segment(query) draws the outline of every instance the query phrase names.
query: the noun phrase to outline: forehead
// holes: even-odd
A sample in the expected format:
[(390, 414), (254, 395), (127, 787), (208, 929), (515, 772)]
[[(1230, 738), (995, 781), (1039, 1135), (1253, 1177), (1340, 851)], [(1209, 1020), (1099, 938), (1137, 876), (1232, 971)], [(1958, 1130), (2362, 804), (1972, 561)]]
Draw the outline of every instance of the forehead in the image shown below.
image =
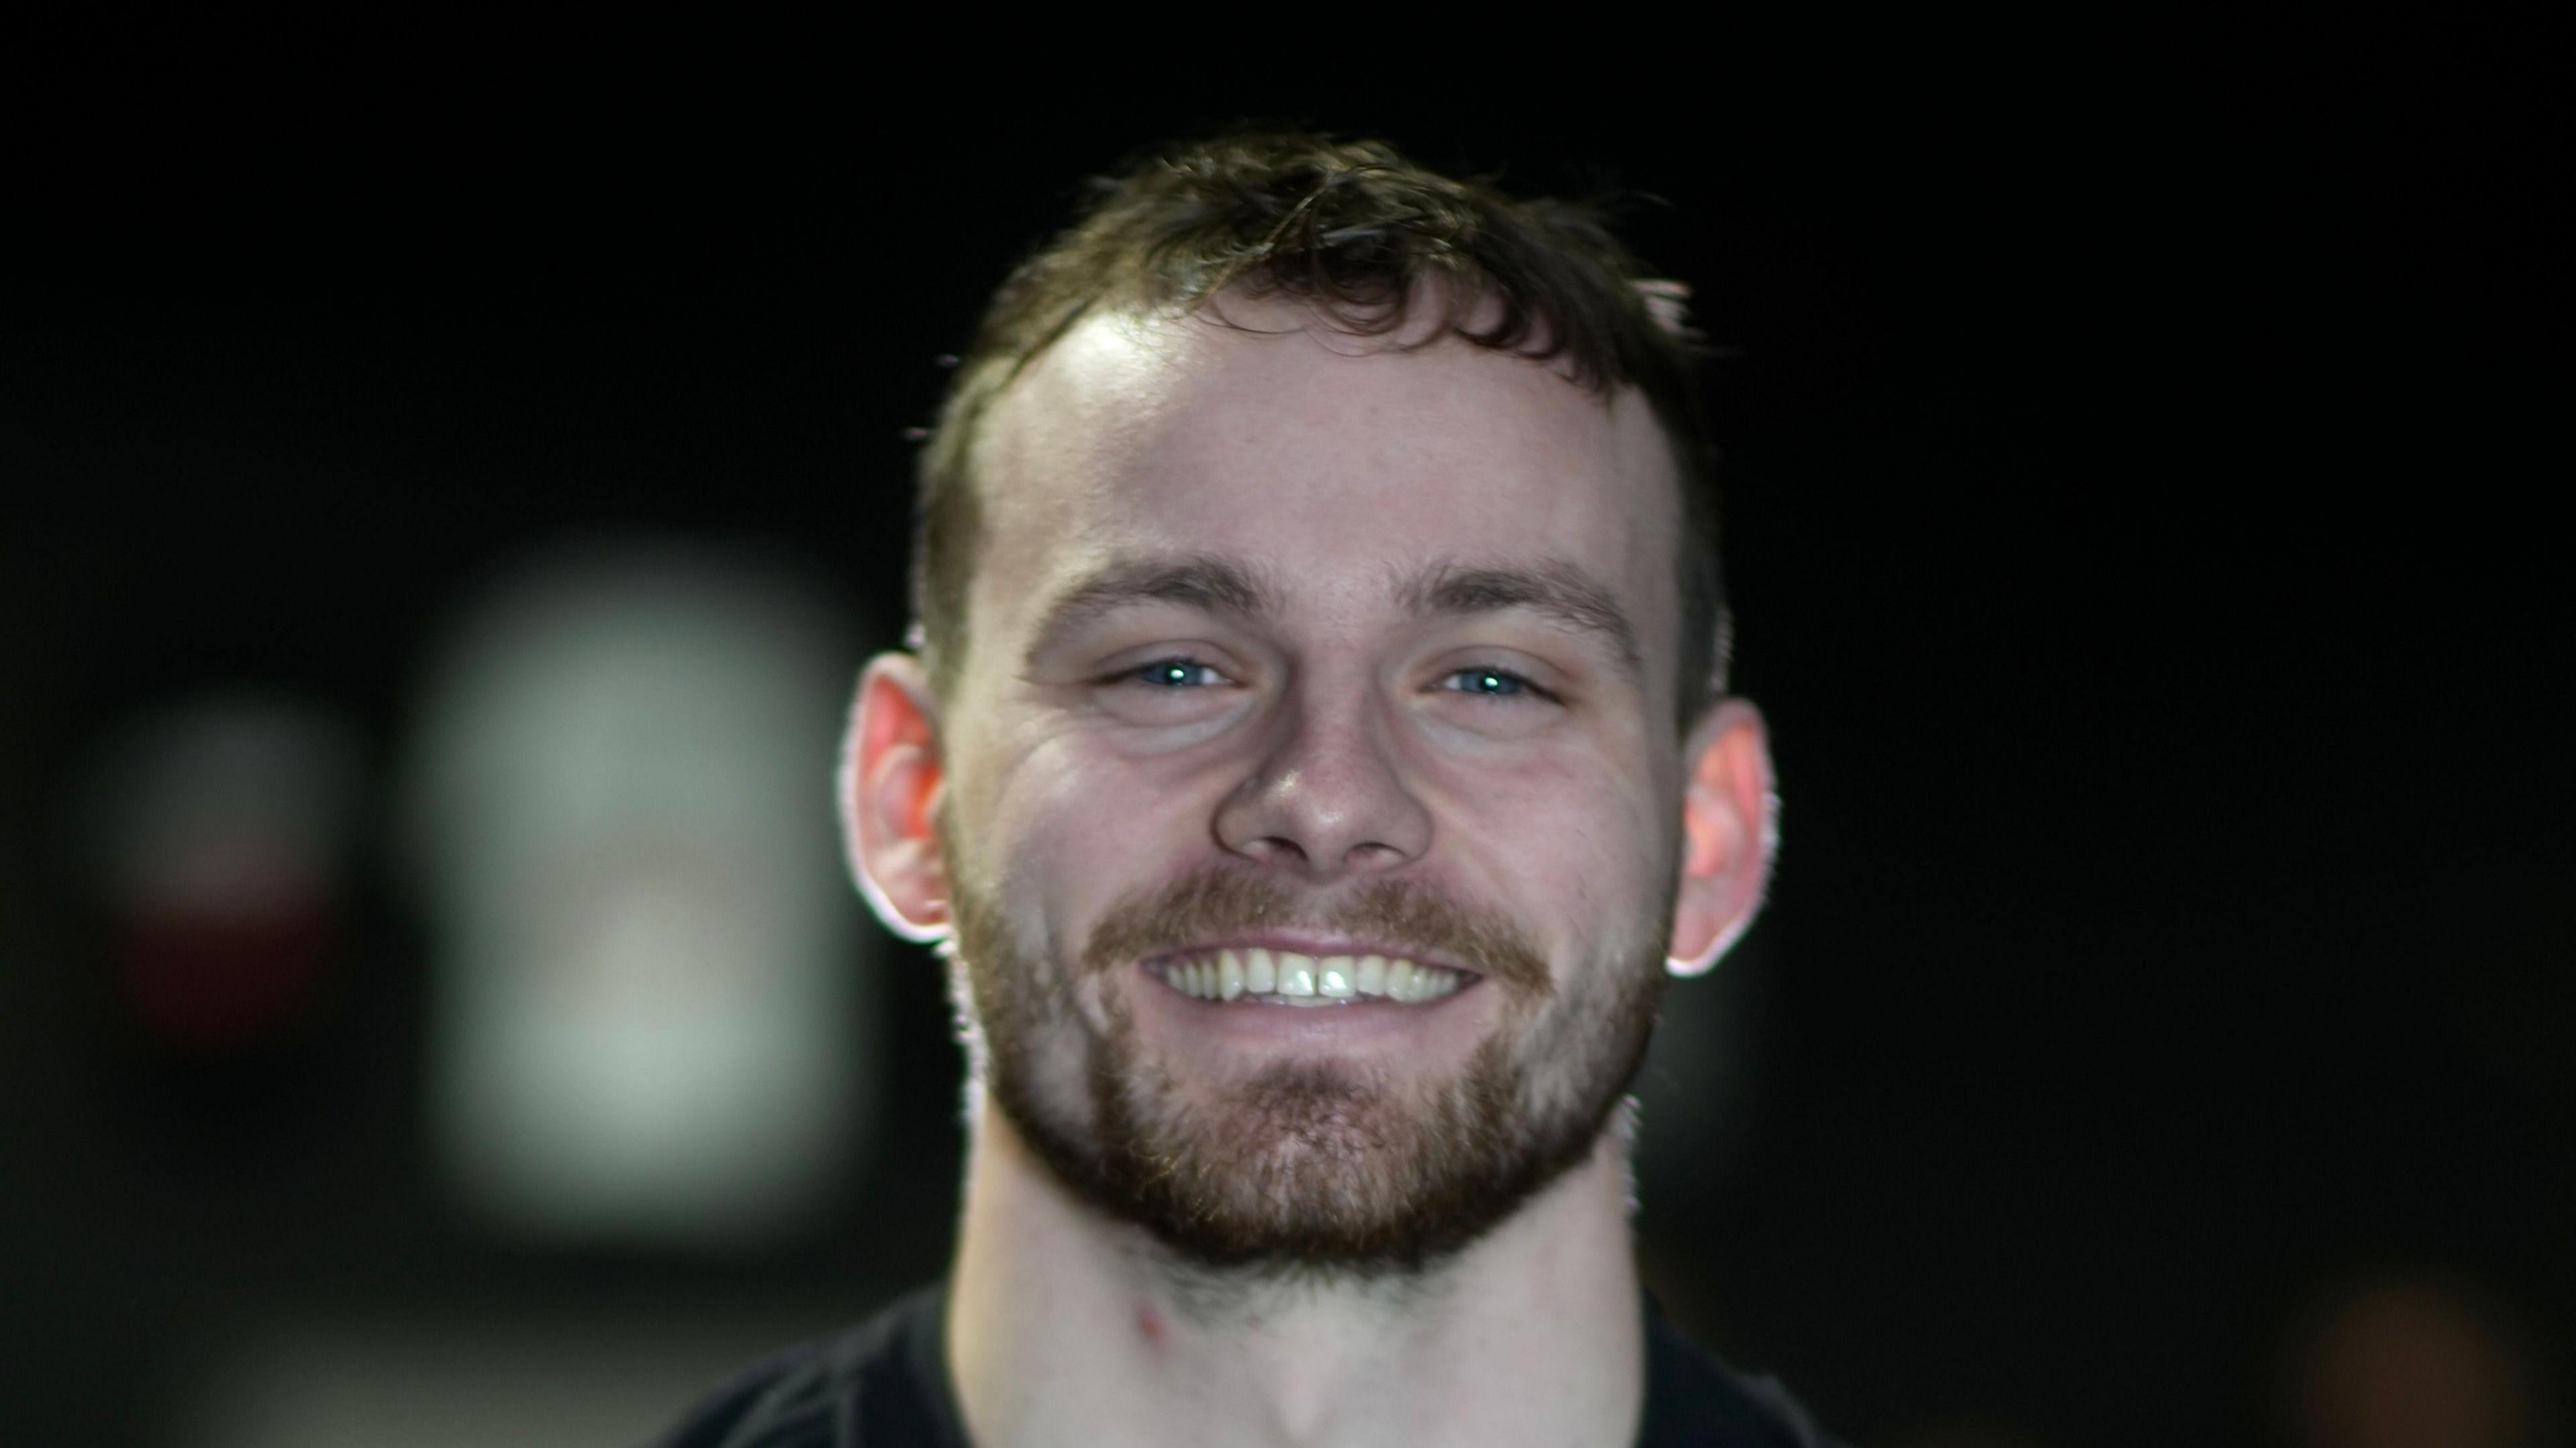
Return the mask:
[(1332, 331), (1296, 306), (1228, 301), (1223, 319), (1092, 316), (1059, 339), (996, 402), (977, 450), (984, 533), (969, 603), (973, 637), (1018, 639), (1039, 604), (1068, 581), (1118, 559), (1183, 552), (1241, 559), (1286, 580), (1301, 603), (1357, 609), (1390, 578), (1438, 558), (1481, 564), (1570, 563), (1614, 590), (1637, 619), (1648, 657), (1667, 657), (1677, 609), (1673, 562), (1682, 521), (1671, 455), (1650, 409), (1631, 388), (1606, 398), (1574, 384), (1560, 368), (1447, 337), (1410, 351)]

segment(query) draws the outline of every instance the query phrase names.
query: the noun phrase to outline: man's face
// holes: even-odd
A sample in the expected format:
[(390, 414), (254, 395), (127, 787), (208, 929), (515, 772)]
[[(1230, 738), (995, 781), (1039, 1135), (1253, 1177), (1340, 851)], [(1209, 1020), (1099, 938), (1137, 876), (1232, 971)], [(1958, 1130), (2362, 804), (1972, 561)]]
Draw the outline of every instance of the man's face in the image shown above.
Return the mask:
[(1328, 332), (1295, 307), (1229, 300), (1219, 321), (1091, 318), (1050, 349), (995, 405), (978, 457), (985, 532), (968, 603), (970, 650), (943, 713), (940, 822), (959, 948), (988, 1050), (988, 1091), (1013, 1125), (1070, 1185), (1200, 1261), (1409, 1266), (1470, 1242), (1590, 1150), (1643, 1050), (1663, 974), (1680, 834), (1681, 754), (1670, 731), (1680, 511), (1668, 451), (1647, 407), (1629, 392), (1608, 404), (1545, 365), (1449, 339), (1409, 352)]

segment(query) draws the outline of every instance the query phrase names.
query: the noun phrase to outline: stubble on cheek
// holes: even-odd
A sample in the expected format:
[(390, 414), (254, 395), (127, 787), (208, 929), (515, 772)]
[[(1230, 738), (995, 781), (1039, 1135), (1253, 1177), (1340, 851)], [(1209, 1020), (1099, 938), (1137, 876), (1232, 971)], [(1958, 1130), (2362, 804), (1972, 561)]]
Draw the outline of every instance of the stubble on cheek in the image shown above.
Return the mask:
[(989, 1093), (1004, 1113), (1042, 1148), (1049, 1142), (1071, 1143), (1097, 1133), (1088, 1082), (1097, 1036), (1077, 1020), (1079, 1009), (1071, 985), (1042, 950), (1023, 949), (1000, 905), (960, 870), (952, 879), (951, 911), (956, 935), (950, 966), (959, 1037), (968, 1053), (972, 1085)]

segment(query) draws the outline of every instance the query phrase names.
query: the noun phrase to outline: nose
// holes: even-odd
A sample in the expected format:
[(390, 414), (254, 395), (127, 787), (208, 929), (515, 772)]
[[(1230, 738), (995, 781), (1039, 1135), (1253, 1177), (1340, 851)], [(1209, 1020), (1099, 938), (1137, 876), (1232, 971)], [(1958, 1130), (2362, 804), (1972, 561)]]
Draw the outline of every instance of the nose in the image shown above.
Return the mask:
[(1420, 858), (1431, 842), (1432, 815), (1406, 785), (1392, 752), (1385, 725), (1374, 716), (1363, 689), (1327, 699), (1311, 689), (1285, 713), (1255, 768), (1221, 803), (1214, 825), (1219, 842), (1231, 852), (1267, 864), (1291, 867), (1319, 881), (1356, 873), (1382, 873)]

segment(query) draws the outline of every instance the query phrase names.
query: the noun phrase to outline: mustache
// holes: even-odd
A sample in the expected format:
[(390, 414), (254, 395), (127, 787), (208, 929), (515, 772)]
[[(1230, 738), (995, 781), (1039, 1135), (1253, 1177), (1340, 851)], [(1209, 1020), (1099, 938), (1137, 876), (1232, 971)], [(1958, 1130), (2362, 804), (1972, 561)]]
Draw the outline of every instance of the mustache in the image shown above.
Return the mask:
[(1449, 962), (1473, 971), (1519, 995), (1542, 996), (1552, 988), (1546, 959), (1519, 924), (1498, 912), (1470, 906), (1413, 881), (1378, 879), (1341, 902), (1320, 908), (1270, 876), (1234, 868), (1206, 867), (1163, 885), (1144, 888), (1114, 905), (1090, 934), (1078, 966), (1088, 978), (1145, 957), (1171, 952), (1217, 936), (1289, 928), (1356, 937), (1413, 957)]

